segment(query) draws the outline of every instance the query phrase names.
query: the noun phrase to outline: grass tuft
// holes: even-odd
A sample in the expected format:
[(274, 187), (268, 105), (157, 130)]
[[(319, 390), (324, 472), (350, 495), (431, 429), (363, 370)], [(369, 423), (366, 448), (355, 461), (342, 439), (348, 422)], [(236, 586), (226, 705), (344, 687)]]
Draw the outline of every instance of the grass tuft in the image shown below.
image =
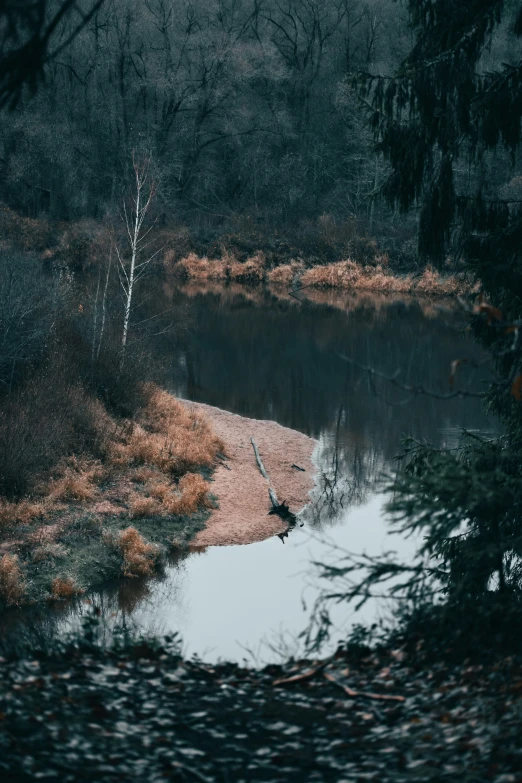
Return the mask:
[(146, 497), (140, 496), (132, 500), (130, 507), (131, 518), (141, 518), (159, 515), (162, 511), (162, 506), (158, 501), (151, 497)]
[(8, 606), (17, 606), (21, 604), (26, 592), (26, 586), (22, 570), (20, 566), (19, 560), (16, 555), (5, 554), (0, 560), (0, 599)]
[(43, 516), (46, 510), (45, 504), (41, 502), (35, 502), (27, 500), (23, 500), (18, 502), (10, 502), (4, 499), (0, 498), (0, 528), (5, 527), (9, 527), (16, 524), (26, 525)]
[(84, 592), (71, 577), (58, 577), (52, 580), (50, 591), (51, 598), (55, 600), (67, 600)]
[(123, 557), (122, 572), (125, 577), (145, 577), (153, 574), (158, 562), (160, 551), (158, 547), (150, 543), (133, 527), (128, 527), (119, 534), (117, 542), (121, 553)]

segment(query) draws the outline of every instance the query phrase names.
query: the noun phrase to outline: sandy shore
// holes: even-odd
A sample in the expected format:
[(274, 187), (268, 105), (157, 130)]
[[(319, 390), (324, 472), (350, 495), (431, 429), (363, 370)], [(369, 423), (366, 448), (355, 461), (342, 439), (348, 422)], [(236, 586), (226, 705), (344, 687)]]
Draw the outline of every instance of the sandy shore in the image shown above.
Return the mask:
[[(196, 403), (186, 403), (203, 410), (211, 422), (216, 434), (226, 443), (227, 453), (226, 466), (220, 465), (215, 471), (210, 491), (218, 497), (219, 508), (212, 512), (205, 529), (198, 533), (193, 543), (196, 547), (242, 545), (257, 542), (278, 534), (286, 530), (286, 525), (275, 515), (268, 516), (271, 507), (268, 493), (268, 484), (259, 471), (250, 439), (254, 437), (267, 472), (280, 502), (286, 501), (295, 514), (310, 501), (309, 494), (314, 485), (315, 466), (312, 461), (312, 455), (317, 441), (296, 431), (284, 427), (275, 422), (250, 419), (204, 404)], [(300, 466), (304, 472), (294, 469), (292, 464)]]

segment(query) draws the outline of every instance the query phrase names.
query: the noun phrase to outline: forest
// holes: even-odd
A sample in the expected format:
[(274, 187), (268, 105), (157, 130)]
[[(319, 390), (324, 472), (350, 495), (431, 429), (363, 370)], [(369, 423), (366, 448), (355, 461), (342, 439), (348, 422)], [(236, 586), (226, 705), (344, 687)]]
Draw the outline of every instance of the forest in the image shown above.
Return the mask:
[(519, 0), (73, 0), (0, 0), (0, 769), (7, 780), (268, 781), (446, 781), (518, 783), (522, 708), (522, 160), (522, 5)]

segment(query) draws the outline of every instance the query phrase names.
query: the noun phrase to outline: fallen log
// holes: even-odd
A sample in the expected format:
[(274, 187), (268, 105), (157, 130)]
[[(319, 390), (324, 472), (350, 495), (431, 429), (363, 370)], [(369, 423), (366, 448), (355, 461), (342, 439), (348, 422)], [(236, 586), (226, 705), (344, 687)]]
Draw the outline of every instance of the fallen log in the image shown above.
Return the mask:
[(268, 492), (272, 506), (272, 510), (268, 513), (277, 515), (282, 519), (292, 525), (296, 525), (296, 515), (291, 512), (286, 502), (280, 503), (274, 490), (271, 486), (270, 480), (263, 463), (258, 449), (253, 437), (251, 437), (251, 441), (258, 466), (263, 477), (268, 481), (269, 485)]

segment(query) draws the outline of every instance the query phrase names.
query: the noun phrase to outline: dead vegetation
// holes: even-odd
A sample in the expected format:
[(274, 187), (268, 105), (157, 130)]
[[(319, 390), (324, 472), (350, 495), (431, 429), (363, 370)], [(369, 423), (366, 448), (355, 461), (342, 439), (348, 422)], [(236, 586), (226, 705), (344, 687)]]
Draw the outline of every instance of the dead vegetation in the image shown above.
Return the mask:
[[(141, 466), (153, 466), (162, 472), (175, 476), (179, 476), (188, 471), (211, 466), (217, 454), (224, 451), (224, 443), (215, 436), (209, 423), (201, 413), (189, 409), (174, 398), (167, 392), (152, 384), (143, 389), (147, 402), (138, 415), (137, 420), (123, 436), (109, 444), (108, 462), (117, 467)], [(140, 473), (141, 477), (148, 476), (145, 481), (150, 480), (151, 473)]]
[(71, 577), (57, 577), (52, 580), (50, 591), (50, 597), (55, 600), (68, 600), (84, 592)]
[[(224, 444), (214, 433), (204, 414), (183, 404), (156, 385), (144, 385), (141, 391), (142, 404), (132, 420), (115, 420), (102, 407), (100, 417), (106, 437), (103, 447), (106, 456), (101, 460), (79, 456), (72, 456), (62, 460), (51, 473), (50, 477), (36, 485), (32, 497), (11, 501), (0, 499), (0, 527), (7, 545), (20, 555), (6, 554), (0, 562), (0, 601), (5, 605), (16, 606), (27, 598), (25, 571), (33, 591), (33, 577), (41, 581), (40, 572), (50, 574), (41, 590), (54, 600), (68, 599), (80, 591), (78, 584), (87, 582), (83, 575), (78, 581), (72, 564), (75, 558), (81, 573), (82, 543), (100, 547), (100, 552), (116, 552), (122, 557), (121, 574), (125, 576), (150, 576), (156, 568), (163, 548), (170, 549), (170, 542), (179, 529), (181, 541), (191, 532), (184, 533), (189, 516), (211, 507), (208, 483), (198, 470), (212, 467), (218, 454), (224, 452)], [(66, 577), (53, 575), (65, 562), (71, 575)], [(120, 533), (119, 528), (134, 519), (137, 527), (128, 527)], [(162, 546), (148, 542), (149, 532)], [(146, 539), (139, 530), (140, 526), (148, 531)], [(173, 525), (168, 520), (179, 519)]]
[(257, 253), (241, 262), (224, 250), (221, 259), (210, 259), (206, 257), (200, 257), (192, 252), (175, 264), (172, 252), (167, 252), (164, 261), (164, 265), (167, 271), (182, 279), (207, 280), (227, 280), (242, 283), (258, 284), (265, 279), (266, 269), (265, 256), (261, 253)]
[(27, 525), (44, 515), (46, 511), (46, 506), (43, 502), (27, 500), (16, 502), (7, 501), (6, 499), (0, 498), (0, 530), (3, 528), (8, 528), (18, 524)]
[(104, 475), (103, 467), (100, 462), (76, 457), (71, 457), (62, 463), (56, 470), (56, 476), (42, 490), (51, 500), (60, 501), (66, 501), (70, 500), (85, 501), (93, 499), (97, 494), (96, 484)]
[(298, 280), (304, 271), (304, 267), (302, 263), (296, 261), (288, 264), (281, 265), (272, 269), (268, 273), (267, 278), (270, 284), (290, 287), (294, 282)]
[(304, 287), (313, 287), (321, 289), (357, 290), (378, 293), (398, 293), (437, 296), (454, 296), (469, 293), (472, 288), (468, 282), (451, 275), (445, 276), (430, 267), (426, 268), (421, 276), (408, 275), (400, 276), (394, 274), (382, 266), (362, 266), (352, 261), (343, 261), (338, 263), (309, 268), (301, 277), (300, 284)]
[(20, 605), (22, 602), (26, 592), (26, 585), (22, 569), (17, 555), (5, 554), (0, 560), (0, 598), (5, 605), (9, 607)]
[(400, 275), (388, 269), (388, 258), (382, 254), (373, 259), (371, 264), (364, 264), (349, 259), (329, 264), (306, 267), (300, 259), (269, 268), (263, 254), (259, 252), (241, 263), (227, 253), (220, 259), (210, 259), (191, 253), (176, 263), (168, 261), (166, 265), (167, 271), (178, 278), (200, 282), (224, 281), (253, 284), (267, 282), (275, 286), (290, 286), (346, 291), (355, 290), (382, 294), (393, 293), (427, 296), (457, 296), (472, 292), (475, 288), (470, 282), (450, 274), (442, 274), (428, 266), (421, 275), (408, 274)]
[(117, 540), (117, 544), (123, 558), (122, 569), (122, 574), (127, 577), (144, 577), (152, 575), (157, 565), (160, 554), (160, 548), (150, 543), (133, 527), (129, 527), (121, 532)]

